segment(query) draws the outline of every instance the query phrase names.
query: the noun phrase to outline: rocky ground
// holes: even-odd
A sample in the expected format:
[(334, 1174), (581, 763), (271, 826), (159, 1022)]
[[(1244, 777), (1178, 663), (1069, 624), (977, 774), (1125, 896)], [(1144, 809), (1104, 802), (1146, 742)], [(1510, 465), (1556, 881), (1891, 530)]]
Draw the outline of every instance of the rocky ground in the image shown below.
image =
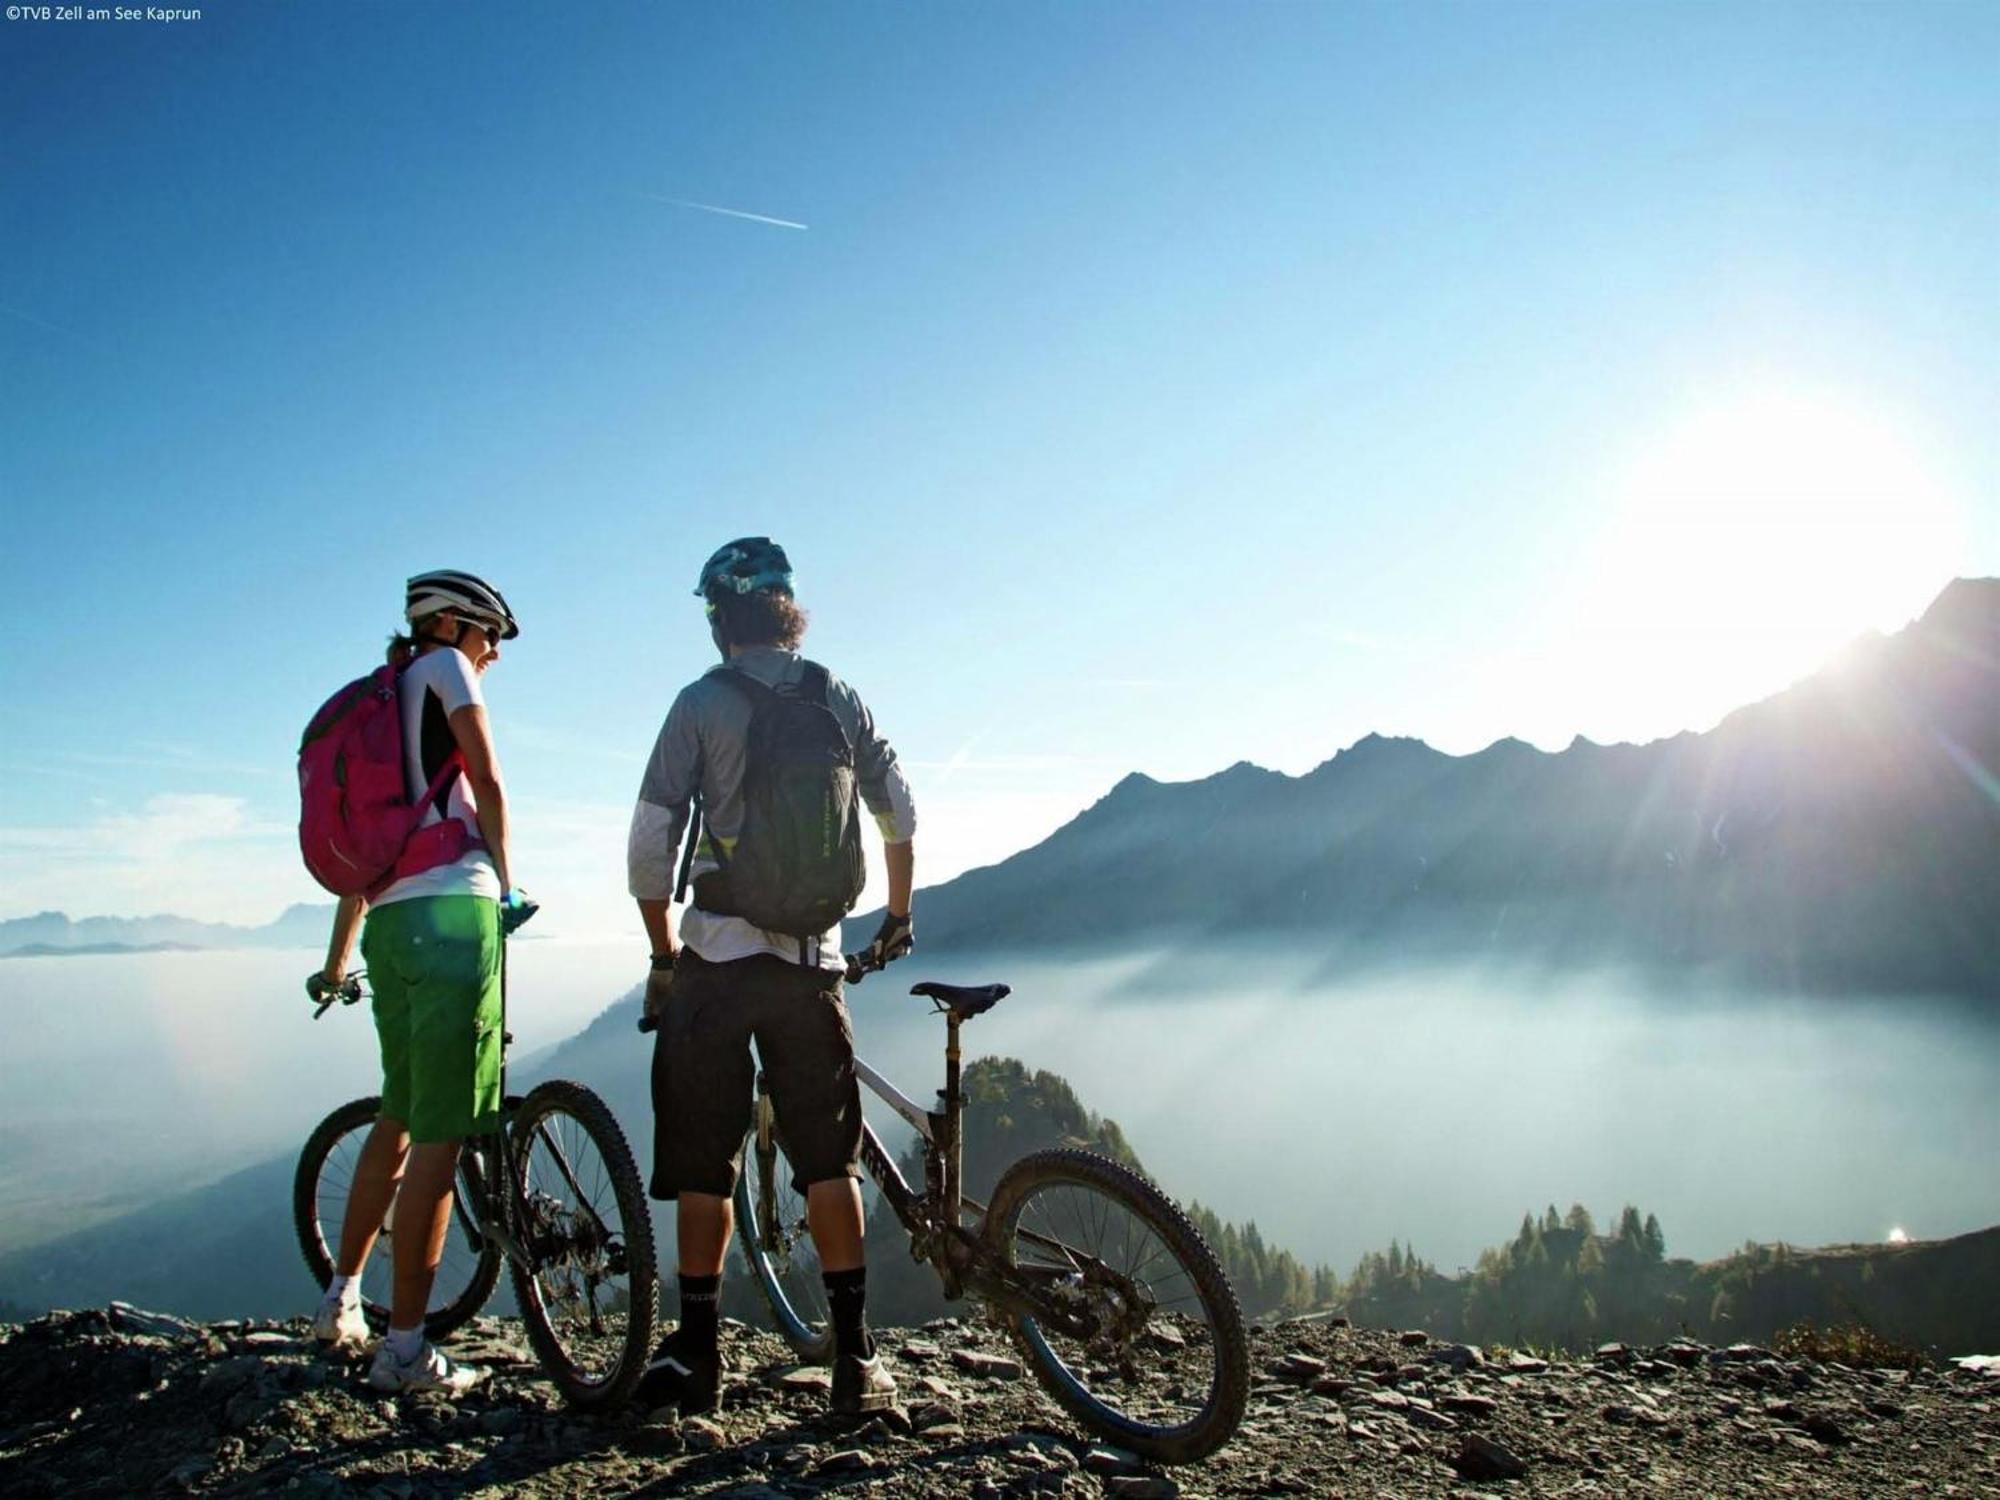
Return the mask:
[(1237, 1440), (1205, 1464), (1162, 1471), (1093, 1441), (1046, 1403), (996, 1331), (950, 1321), (879, 1335), (894, 1357), (906, 1405), (858, 1426), (826, 1419), (823, 1371), (798, 1369), (775, 1337), (732, 1326), (735, 1368), (720, 1419), (685, 1421), (633, 1410), (596, 1418), (566, 1411), (536, 1371), (512, 1323), (485, 1319), (452, 1344), (459, 1357), (492, 1367), (493, 1379), (462, 1401), (377, 1396), (363, 1385), (361, 1365), (321, 1358), (300, 1323), (192, 1325), (116, 1305), (0, 1329), (0, 1492), (10, 1496), (177, 1493), (224, 1496), (709, 1495), (751, 1500), (830, 1494), (906, 1497), (1095, 1496), (1470, 1496), (1475, 1495), (2000, 1496), (2000, 1378), (1959, 1369), (1862, 1371), (1780, 1358), (1753, 1347), (1606, 1348), (1590, 1359), (1552, 1361), (1322, 1323), (1282, 1323), (1256, 1332), (1251, 1408)]

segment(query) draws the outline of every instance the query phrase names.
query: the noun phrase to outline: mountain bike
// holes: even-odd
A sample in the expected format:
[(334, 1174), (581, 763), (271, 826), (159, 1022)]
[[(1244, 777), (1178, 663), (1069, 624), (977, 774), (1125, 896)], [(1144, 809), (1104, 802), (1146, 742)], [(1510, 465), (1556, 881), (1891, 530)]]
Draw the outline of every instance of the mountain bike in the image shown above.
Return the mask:
[[(617, 1406), (631, 1395), (644, 1371), (658, 1310), (659, 1292), (652, 1223), (642, 1180), (617, 1119), (594, 1092), (575, 1082), (550, 1080), (521, 1096), (504, 1094), (499, 1129), (462, 1143), (453, 1189), (451, 1217), (425, 1320), (426, 1335), (440, 1340), (473, 1318), (491, 1295), (506, 1262), (530, 1345), (553, 1383), (574, 1406), (590, 1409)], [(311, 1133), (300, 1156), (293, 1189), (294, 1224), (307, 1265), (323, 1289), (333, 1275), (334, 1253), (361, 1144), (379, 1114), (379, 1096), (355, 1099), (332, 1112)], [(395, 1207), (393, 1199), (361, 1277), (363, 1313), (378, 1334), (387, 1327), (393, 1275), (387, 1248)], [(314, 991), (316, 1020), (334, 1004), (352, 1005), (364, 997), (359, 970), (337, 989)]]
[[(946, 1021), (945, 1084), (936, 1110), (926, 1110), (857, 1057), (858, 1079), (915, 1129), (921, 1150), (923, 1187), (911, 1186), (870, 1124), (863, 1122), (862, 1166), (909, 1237), (912, 1256), (936, 1272), (947, 1299), (976, 1296), (1011, 1336), (1040, 1384), (1063, 1409), (1092, 1430), (1142, 1456), (1167, 1463), (1193, 1462), (1214, 1452), (1231, 1438), (1243, 1418), (1249, 1385), (1248, 1347), (1237, 1298), (1218, 1260), (1188, 1216), (1140, 1172), (1087, 1149), (1057, 1148), (1032, 1152), (1001, 1172), (989, 1204), (962, 1192), (961, 1027), (1012, 993), (1006, 984), (969, 987), (927, 982), (912, 986)], [(825, 1363), (832, 1357), (832, 1334), (803, 1195), (794, 1185), (768, 1087), (761, 1071), (734, 1202), (739, 1243), (782, 1335), (803, 1361)], [(852, 984), (879, 967), (852, 955), (845, 975)]]

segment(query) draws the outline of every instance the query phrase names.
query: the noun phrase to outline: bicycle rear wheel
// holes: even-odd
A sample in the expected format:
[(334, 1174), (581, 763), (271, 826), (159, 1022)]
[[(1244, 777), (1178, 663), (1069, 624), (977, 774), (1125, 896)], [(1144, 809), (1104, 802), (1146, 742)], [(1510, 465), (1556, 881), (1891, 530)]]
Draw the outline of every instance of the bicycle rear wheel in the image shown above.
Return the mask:
[[(337, 1108), (314, 1129), (300, 1155), (293, 1187), (293, 1216), (300, 1247), (316, 1283), (324, 1290), (334, 1273), (334, 1258), (361, 1149), (379, 1114), (380, 1098), (367, 1096)], [(454, 1204), (425, 1319), (426, 1334), (442, 1340), (475, 1316), (498, 1282), (501, 1254), (481, 1233), (472, 1206), (477, 1201), (466, 1175), (481, 1169), (477, 1142), (469, 1142), (461, 1155), (459, 1174), (454, 1183)], [(378, 1333), (388, 1328), (393, 1283), (392, 1199), (378, 1241), (361, 1270), (362, 1308), (371, 1329)]]
[(644, 1372), (657, 1316), (659, 1293), (652, 1224), (642, 1180), (622, 1131), (610, 1110), (593, 1092), (575, 1083), (550, 1080), (525, 1097), (513, 1121), (514, 1228), (529, 1263), (510, 1265), (526, 1333), (547, 1374), (572, 1404), (586, 1408), (613, 1406), (629, 1398)]
[(734, 1196), (736, 1231), (741, 1251), (771, 1311), (775, 1328), (804, 1363), (825, 1364), (833, 1357), (833, 1336), (818, 1253), (810, 1234), (805, 1197), (794, 1187), (792, 1171), (779, 1142), (769, 1095), (760, 1089)]
[(1183, 1463), (1205, 1458), (1229, 1440), (1242, 1420), (1249, 1386), (1248, 1346), (1236, 1297), (1217, 1260), (1185, 1213), (1136, 1171), (1090, 1152), (1065, 1148), (1036, 1152), (1010, 1166), (997, 1184), (982, 1232), (1009, 1280), (1034, 1294), (1051, 1311), (1045, 1319), (1015, 1308), (1004, 1319), (1041, 1385), (1069, 1414), (1129, 1450), (1160, 1462)]

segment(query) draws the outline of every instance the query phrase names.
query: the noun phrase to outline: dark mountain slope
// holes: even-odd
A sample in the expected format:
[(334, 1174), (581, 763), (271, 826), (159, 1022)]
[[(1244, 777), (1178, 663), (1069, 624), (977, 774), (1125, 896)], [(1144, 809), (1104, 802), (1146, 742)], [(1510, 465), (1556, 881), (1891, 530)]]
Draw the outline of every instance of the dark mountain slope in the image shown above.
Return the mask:
[(1369, 736), (1301, 778), (1240, 764), (1202, 781), (1168, 786), (1135, 774), (1038, 846), (922, 894), (920, 934), (929, 951), (1036, 946), (1204, 945), (1249, 934), (1353, 957), (1358, 949), (1395, 959), (1489, 956), (1578, 967), (1618, 961), (1805, 991), (1939, 992), (1991, 999), (2000, 989), (2000, 579), (1955, 581), (1920, 620), (1896, 635), (1859, 641), (1838, 664), (1699, 733), (1637, 746), (1577, 742), (1555, 755), (1506, 739), (1473, 756), (1448, 757), (1416, 741)]

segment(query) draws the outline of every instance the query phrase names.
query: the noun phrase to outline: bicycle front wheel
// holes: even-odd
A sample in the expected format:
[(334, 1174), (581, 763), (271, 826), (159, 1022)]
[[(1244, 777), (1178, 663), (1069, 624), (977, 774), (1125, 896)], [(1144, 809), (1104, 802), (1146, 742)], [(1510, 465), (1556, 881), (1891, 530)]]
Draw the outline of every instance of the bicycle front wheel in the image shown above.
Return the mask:
[(833, 1357), (833, 1336), (818, 1253), (810, 1233), (805, 1197), (793, 1186), (792, 1171), (779, 1143), (769, 1095), (759, 1091), (734, 1196), (735, 1218), (739, 1247), (768, 1306), (776, 1329), (804, 1363), (825, 1364)]
[(1249, 1385), (1248, 1347), (1237, 1299), (1217, 1259), (1187, 1215), (1138, 1172), (1089, 1151), (1063, 1148), (1035, 1152), (1010, 1166), (997, 1184), (982, 1231), (1007, 1280), (1049, 1311), (1038, 1317), (1016, 1306), (1003, 1316), (1040, 1384), (1070, 1415), (1136, 1454), (1165, 1463), (1194, 1462), (1214, 1452), (1232, 1437), (1243, 1417)]
[[(380, 1110), (379, 1097), (366, 1097), (337, 1108), (314, 1129), (301, 1153), (294, 1177), (293, 1214), (298, 1241), (311, 1274), (322, 1289), (329, 1285), (358, 1160)], [(501, 1253), (481, 1234), (472, 1206), (477, 1200), (464, 1177), (476, 1168), (475, 1143), (467, 1143), (454, 1184), (454, 1203), (425, 1318), (426, 1334), (441, 1340), (474, 1317), (492, 1292), (499, 1275)], [(379, 1334), (388, 1328), (393, 1287), (393, 1225), (395, 1202), (393, 1197), (384, 1212), (378, 1238), (361, 1271), (362, 1309), (371, 1329)]]
[(608, 1107), (593, 1092), (575, 1083), (551, 1080), (530, 1091), (513, 1121), (514, 1229), (528, 1263), (512, 1262), (512, 1275), (527, 1335), (547, 1374), (572, 1404), (590, 1409), (615, 1405), (630, 1397), (644, 1371), (657, 1314), (659, 1294), (652, 1225), (642, 1181), (624, 1134)]

